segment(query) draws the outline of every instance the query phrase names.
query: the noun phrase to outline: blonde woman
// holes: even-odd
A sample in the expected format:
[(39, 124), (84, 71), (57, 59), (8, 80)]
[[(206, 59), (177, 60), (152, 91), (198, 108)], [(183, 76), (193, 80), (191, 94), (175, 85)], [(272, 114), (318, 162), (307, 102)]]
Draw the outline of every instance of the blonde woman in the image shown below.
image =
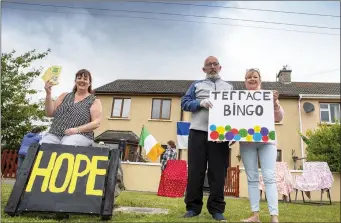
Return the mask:
[[(248, 190), (252, 216), (241, 221), (246, 222), (260, 222), (259, 217), (259, 209), (260, 195), (258, 187), (259, 185), (258, 162), (258, 155), (260, 162), (261, 168), (266, 190), (268, 206), (271, 217), (271, 222), (278, 222), (278, 196), (276, 182), (276, 162), (277, 150), (276, 145), (272, 143), (252, 142), (240, 142), (240, 154), (246, 171), (248, 183)], [(245, 80), (245, 86), (247, 90), (261, 90), (261, 75), (259, 69), (250, 69), (246, 71)], [(281, 121), (283, 118), (284, 112), (279, 102), (278, 97), (279, 95), (277, 91), (273, 91), (273, 95), (274, 113), (275, 121)]]

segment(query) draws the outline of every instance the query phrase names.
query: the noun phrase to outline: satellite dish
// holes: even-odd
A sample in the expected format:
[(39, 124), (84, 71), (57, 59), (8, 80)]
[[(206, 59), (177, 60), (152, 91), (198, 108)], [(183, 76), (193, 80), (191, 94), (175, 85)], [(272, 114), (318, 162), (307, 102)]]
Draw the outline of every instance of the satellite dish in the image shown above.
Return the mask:
[(306, 113), (310, 113), (310, 112), (314, 111), (314, 105), (313, 104), (309, 102), (305, 102), (303, 105), (304, 110)]

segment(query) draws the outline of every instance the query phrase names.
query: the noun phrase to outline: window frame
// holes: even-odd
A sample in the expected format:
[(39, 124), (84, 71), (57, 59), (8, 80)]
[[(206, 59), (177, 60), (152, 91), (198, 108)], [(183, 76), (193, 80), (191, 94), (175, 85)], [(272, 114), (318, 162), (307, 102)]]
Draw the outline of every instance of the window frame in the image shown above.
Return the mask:
[[(151, 116), (151, 120), (171, 120), (172, 101), (172, 99), (170, 98), (152, 98), (152, 104), (150, 118)], [(163, 105), (163, 101), (170, 101), (169, 113), (169, 117), (167, 118), (162, 118), (162, 111)], [(154, 100), (159, 100), (161, 101), (159, 111), (159, 117), (157, 118), (153, 118), (153, 112), (154, 104)]]
[[(282, 150), (281, 149), (277, 149), (276, 158), (276, 162), (282, 162)], [(281, 159), (277, 160), (278, 155), (278, 151), (280, 154), (279, 158), (280, 156), (280, 158)]]
[[(279, 121), (280, 122), (276, 121), (275, 120), (275, 125), (283, 125), (283, 120)], [(284, 118), (283, 117), (283, 119), (284, 119)]]
[[(339, 108), (339, 113), (341, 113), (341, 108), (340, 103), (336, 102), (319, 102), (319, 113), (320, 123), (335, 124), (335, 122), (332, 122), (331, 117), (331, 112), (330, 105), (333, 104), (337, 104)], [(323, 111), (328, 111), (328, 121), (323, 121), (322, 118), (321, 112)], [(328, 106), (328, 108), (321, 108), (322, 103), (323, 104)]]
[[(110, 117), (113, 118), (126, 119), (130, 118), (131, 104), (131, 98), (121, 97), (113, 97), (112, 106), (111, 113)], [(114, 116), (113, 113), (114, 108), (115, 104), (115, 100), (122, 100), (120, 111), (120, 116)], [(127, 117), (122, 117), (123, 109), (124, 105), (124, 101), (126, 100), (130, 100), (129, 110), (128, 115)]]

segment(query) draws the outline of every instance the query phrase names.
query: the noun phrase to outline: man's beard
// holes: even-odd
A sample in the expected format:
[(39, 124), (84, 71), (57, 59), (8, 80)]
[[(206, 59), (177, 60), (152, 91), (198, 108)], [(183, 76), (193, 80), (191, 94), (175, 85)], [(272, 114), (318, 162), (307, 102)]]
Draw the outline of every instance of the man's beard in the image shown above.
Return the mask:
[(206, 78), (215, 80), (220, 78), (219, 73), (220, 72), (211, 72), (213, 73), (208, 73), (206, 74)]

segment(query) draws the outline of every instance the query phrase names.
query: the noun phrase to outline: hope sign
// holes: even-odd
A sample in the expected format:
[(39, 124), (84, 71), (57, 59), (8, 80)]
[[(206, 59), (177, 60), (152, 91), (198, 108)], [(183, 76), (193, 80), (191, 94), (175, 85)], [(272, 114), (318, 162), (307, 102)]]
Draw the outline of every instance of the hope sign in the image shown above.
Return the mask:
[[(86, 195), (103, 196), (103, 190), (94, 190), (96, 177), (98, 175), (106, 175), (106, 169), (98, 169), (97, 166), (99, 161), (108, 161), (108, 156), (92, 156), (91, 161), (86, 155), (80, 154), (62, 153), (57, 156), (57, 152), (52, 152), (47, 167), (43, 168), (39, 167), (44, 153), (44, 151), (39, 151), (38, 153), (26, 188), (26, 192), (31, 192), (33, 186), (35, 182), (37, 176), (45, 177), (41, 186), (41, 192), (46, 192), (48, 188), (48, 190), (53, 193), (61, 193), (66, 192), (70, 194), (74, 193), (76, 188), (78, 178), (88, 175), (85, 193)], [(62, 186), (58, 187), (56, 185), (57, 178), (60, 172), (63, 162), (63, 161), (67, 161), (67, 169), (65, 178), (63, 182)], [(84, 170), (80, 171), (80, 165), (82, 161), (86, 163)]]

